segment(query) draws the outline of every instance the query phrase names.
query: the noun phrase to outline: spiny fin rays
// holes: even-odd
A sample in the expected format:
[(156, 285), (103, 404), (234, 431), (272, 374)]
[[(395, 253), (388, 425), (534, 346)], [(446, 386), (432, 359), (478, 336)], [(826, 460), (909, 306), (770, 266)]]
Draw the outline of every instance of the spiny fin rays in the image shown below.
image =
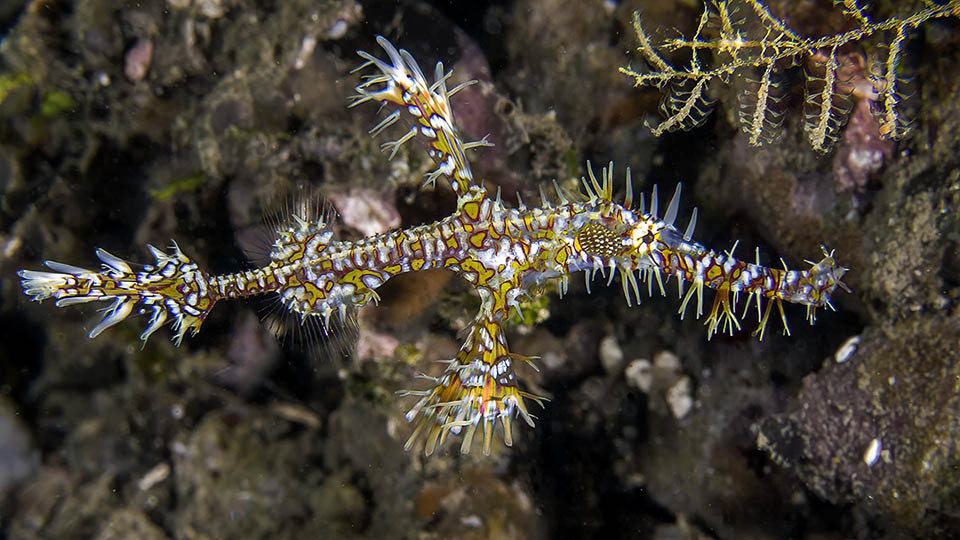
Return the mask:
[(624, 200), (624, 207), (631, 210), (633, 203), (633, 188), (632, 183), (631, 168), (628, 166), (626, 169), (626, 192)]
[(652, 189), (650, 211), (650, 215), (657, 218), (658, 204), (658, 196), (657, 185), (654, 185)]
[(678, 212), (681, 192), (681, 183), (678, 183), (675, 192), (668, 205), (663, 221), (669, 225), (673, 225)]
[[(592, 164), (588, 159), (587, 164), (587, 177), (581, 178), (581, 182), (588, 198), (606, 201), (613, 202), (613, 163), (611, 160), (607, 166), (601, 168), (601, 177), (599, 182), (593, 170)], [(629, 168), (627, 174), (628, 184), (629, 186)]]
[[(742, 328), (736, 313), (740, 292), (745, 293), (748, 307), (755, 295), (760, 323), (754, 335), (762, 338), (775, 302), (786, 336), (790, 331), (782, 305), (785, 301), (808, 304), (807, 320), (813, 321), (816, 307), (823, 305), (831, 307), (829, 295), (836, 287), (846, 290), (840, 279), (846, 270), (835, 265), (830, 252), (824, 250), (824, 259), (818, 263), (809, 263), (814, 267), (804, 271), (793, 271), (782, 261), (783, 270), (763, 267), (758, 258), (756, 265), (736, 260), (734, 254), (736, 246), (722, 253), (715, 253), (692, 241), (699, 213), (695, 207), (682, 233), (675, 228), (683, 186), (678, 183), (665, 209), (661, 225), (676, 231), (665, 237), (675, 240), (661, 240), (661, 260), (670, 260), (671, 264), (664, 268), (638, 266), (624, 261), (623, 266), (608, 255), (595, 256), (583, 277), (588, 295), (596, 273), (601, 273), (610, 285), (615, 270), (620, 272), (622, 292), (629, 307), (633, 304), (633, 296), (640, 302), (638, 277), (647, 281), (648, 294), (652, 294), (654, 279), (664, 295), (662, 274), (676, 278), (680, 297), (679, 313), (682, 319), (689, 304), (696, 298), (696, 319), (704, 316), (704, 289), (715, 289), (716, 294), (705, 321), (708, 340), (719, 332), (732, 334)], [(585, 197), (595, 204), (612, 199), (612, 164), (602, 168), (599, 177), (588, 163), (587, 173), (581, 180)], [(643, 193), (640, 194), (640, 215), (644, 220), (655, 219), (659, 208), (658, 186), (652, 186), (650, 214), (643, 213)], [(629, 168), (626, 177), (625, 208), (631, 209), (634, 195)], [(806, 295), (802, 301), (795, 300), (799, 294)]]
[(692, 240), (693, 235), (697, 220), (698, 214), (698, 210), (695, 206), (691, 215), (690, 220), (686, 229), (683, 236), (684, 240), (688, 242)]
[[(601, 168), (601, 175), (598, 180), (591, 163), (588, 159), (586, 166), (587, 176), (580, 179), (587, 198), (613, 202), (613, 170), (614, 164), (611, 160), (606, 166)], [(676, 189), (669, 202), (663, 218), (664, 222), (670, 225), (674, 224), (679, 211), (682, 189), (682, 183), (677, 183)], [(633, 187), (631, 167), (627, 167), (625, 174), (625, 193), (622, 206), (627, 209), (633, 209), (635, 195)], [(652, 187), (651, 198), (650, 215), (656, 218), (659, 206), (658, 197), (658, 188), (656, 184)], [(697, 211), (695, 207), (685, 235), (688, 241), (692, 236), (697, 217)], [(640, 199), (639, 210), (640, 214), (645, 214), (645, 205), (644, 194), (640, 193)], [(563, 205), (568, 202), (557, 186), (557, 191)]]

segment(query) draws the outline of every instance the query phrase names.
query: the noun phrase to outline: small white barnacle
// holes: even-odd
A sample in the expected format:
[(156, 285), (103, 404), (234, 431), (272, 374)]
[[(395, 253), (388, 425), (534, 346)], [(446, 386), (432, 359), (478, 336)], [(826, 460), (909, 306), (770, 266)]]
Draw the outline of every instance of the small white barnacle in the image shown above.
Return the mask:
[(845, 363), (857, 350), (861, 341), (861, 337), (857, 335), (847, 339), (835, 353), (835, 361), (838, 363)]

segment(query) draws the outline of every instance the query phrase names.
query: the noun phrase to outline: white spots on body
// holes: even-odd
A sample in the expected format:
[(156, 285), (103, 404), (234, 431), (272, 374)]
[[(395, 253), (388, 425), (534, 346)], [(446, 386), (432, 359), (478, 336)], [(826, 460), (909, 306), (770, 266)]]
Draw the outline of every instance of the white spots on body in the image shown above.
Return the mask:
[(362, 277), (363, 284), (370, 289), (375, 289), (379, 287), (383, 282), (382, 278), (371, 274), (367, 274)]

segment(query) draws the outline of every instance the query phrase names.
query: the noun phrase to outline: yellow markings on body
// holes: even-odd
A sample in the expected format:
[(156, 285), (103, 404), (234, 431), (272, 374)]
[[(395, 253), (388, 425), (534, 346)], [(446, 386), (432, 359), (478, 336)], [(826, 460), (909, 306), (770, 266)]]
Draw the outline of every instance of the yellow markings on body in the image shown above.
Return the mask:
[(476, 220), (478, 218), (480, 211), (480, 204), (473, 201), (471, 201), (464, 204), (462, 209), (465, 214), (472, 220)]
[(712, 281), (722, 276), (723, 272), (722, 273), (722, 268), (718, 265), (714, 264), (707, 270), (706, 277), (708, 281)]
[(558, 249), (554, 257), (555, 262), (560, 265), (565, 265), (567, 261), (568, 257), (568, 248), (565, 246), (560, 249)]
[(392, 265), (390, 266), (384, 267), (383, 270), (384, 271), (391, 275), (396, 275), (401, 273), (403, 268), (399, 265)]
[(296, 250), (286, 256), (282, 260), (289, 263), (296, 262), (304, 259), (305, 253), (305, 248), (306, 242), (296, 242)]
[(404, 231), (400, 230), (394, 237), (395, 247), (395, 252), (399, 254), (403, 252), (403, 246), (404, 242), (408, 241), (409, 239)]
[(423, 259), (413, 259), (410, 264), (411, 264), (411, 269), (414, 271), (419, 271), (424, 265), (426, 261)]
[(533, 221), (534, 217), (532, 213), (528, 213), (523, 216), (523, 221), (525, 226), (528, 231), (534, 231), (534, 226)]
[(785, 272), (775, 269), (770, 269), (770, 273), (773, 279), (773, 287), (764, 294), (768, 298), (782, 298), (782, 294), (780, 288), (783, 280), (785, 276)]
[(362, 281), (362, 277), (369, 275), (376, 277), (380, 282), (383, 279), (378, 271), (363, 269), (355, 269), (344, 275), (339, 281), (342, 283), (350, 283), (354, 285), (359, 289), (363, 289), (367, 288), (366, 284)]
[[(409, 245), (410, 249), (414, 252), (422, 252), (423, 250), (421, 239), (418, 237), (416, 241), (411, 242)], [(415, 268), (416, 271), (420, 268)], [(421, 263), (422, 266), (422, 260)]]
[[(505, 291), (503, 291), (503, 287), (501, 287), (501, 291), (493, 295), (493, 305), (491, 313), (497, 314), (500, 313), (508, 316), (508, 309), (506, 305), (505, 298)], [(510, 284), (506, 284), (508, 289), (512, 286)]]
[(494, 302), (493, 313), (502, 313), (507, 317), (509, 314), (509, 307), (506, 303), (507, 293), (511, 290), (517, 287), (517, 284), (511, 280), (502, 282), (499, 289), (493, 296)]
[[(157, 292), (163, 296), (173, 298), (182, 298), (183, 294), (177, 289), (178, 282), (173, 282)], [(109, 282), (110, 287), (104, 289), (107, 293), (116, 291), (119, 295), (123, 293), (123, 289), (116, 287), (116, 282)], [(92, 287), (88, 288), (92, 290)]]
[[(308, 281), (303, 284), (304, 290), (311, 296), (307, 300), (311, 305), (317, 302), (326, 298), (325, 292), (320, 289), (313, 283)], [(332, 282), (328, 282), (329, 283), (332, 287)]]
[(470, 236), (469, 241), (471, 245), (478, 249), (482, 248), (484, 240), (486, 239), (487, 233), (486, 231), (480, 231)]
[(448, 268), (452, 266), (456, 266), (460, 264), (460, 260), (455, 257), (449, 257), (444, 261), (443, 266), (444, 268)]
[[(512, 220), (504, 220), (504, 231), (505, 235), (511, 238), (517, 238), (521, 237), (522, 233), (522, 229)], [(513, 230), (510, 228), (513, 227)]]
[(446, 239), (446, 246), (451, 249), (457, 249), (460, 247), (458, 242), (455, 236), (451, 236)]
[(488, 268), (478, 261), (471, 259), (467, 259), (462, 262), (462, 266), (464, 270), (475, 272), (477, 275), (477, 285), (485, 285), (487, 281), (495, 275), (496, 271)]

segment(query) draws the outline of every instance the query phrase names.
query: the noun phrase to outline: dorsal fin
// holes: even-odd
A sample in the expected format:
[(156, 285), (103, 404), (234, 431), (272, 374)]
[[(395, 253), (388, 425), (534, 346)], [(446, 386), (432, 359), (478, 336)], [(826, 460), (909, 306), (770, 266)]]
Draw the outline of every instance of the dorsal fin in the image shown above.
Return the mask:
[(681, 183), (678, 183), (675, 192), (670, 201), (664, 216), (663, 221), (671, 225), (674, 224), (678, 211), (681, 192)]

